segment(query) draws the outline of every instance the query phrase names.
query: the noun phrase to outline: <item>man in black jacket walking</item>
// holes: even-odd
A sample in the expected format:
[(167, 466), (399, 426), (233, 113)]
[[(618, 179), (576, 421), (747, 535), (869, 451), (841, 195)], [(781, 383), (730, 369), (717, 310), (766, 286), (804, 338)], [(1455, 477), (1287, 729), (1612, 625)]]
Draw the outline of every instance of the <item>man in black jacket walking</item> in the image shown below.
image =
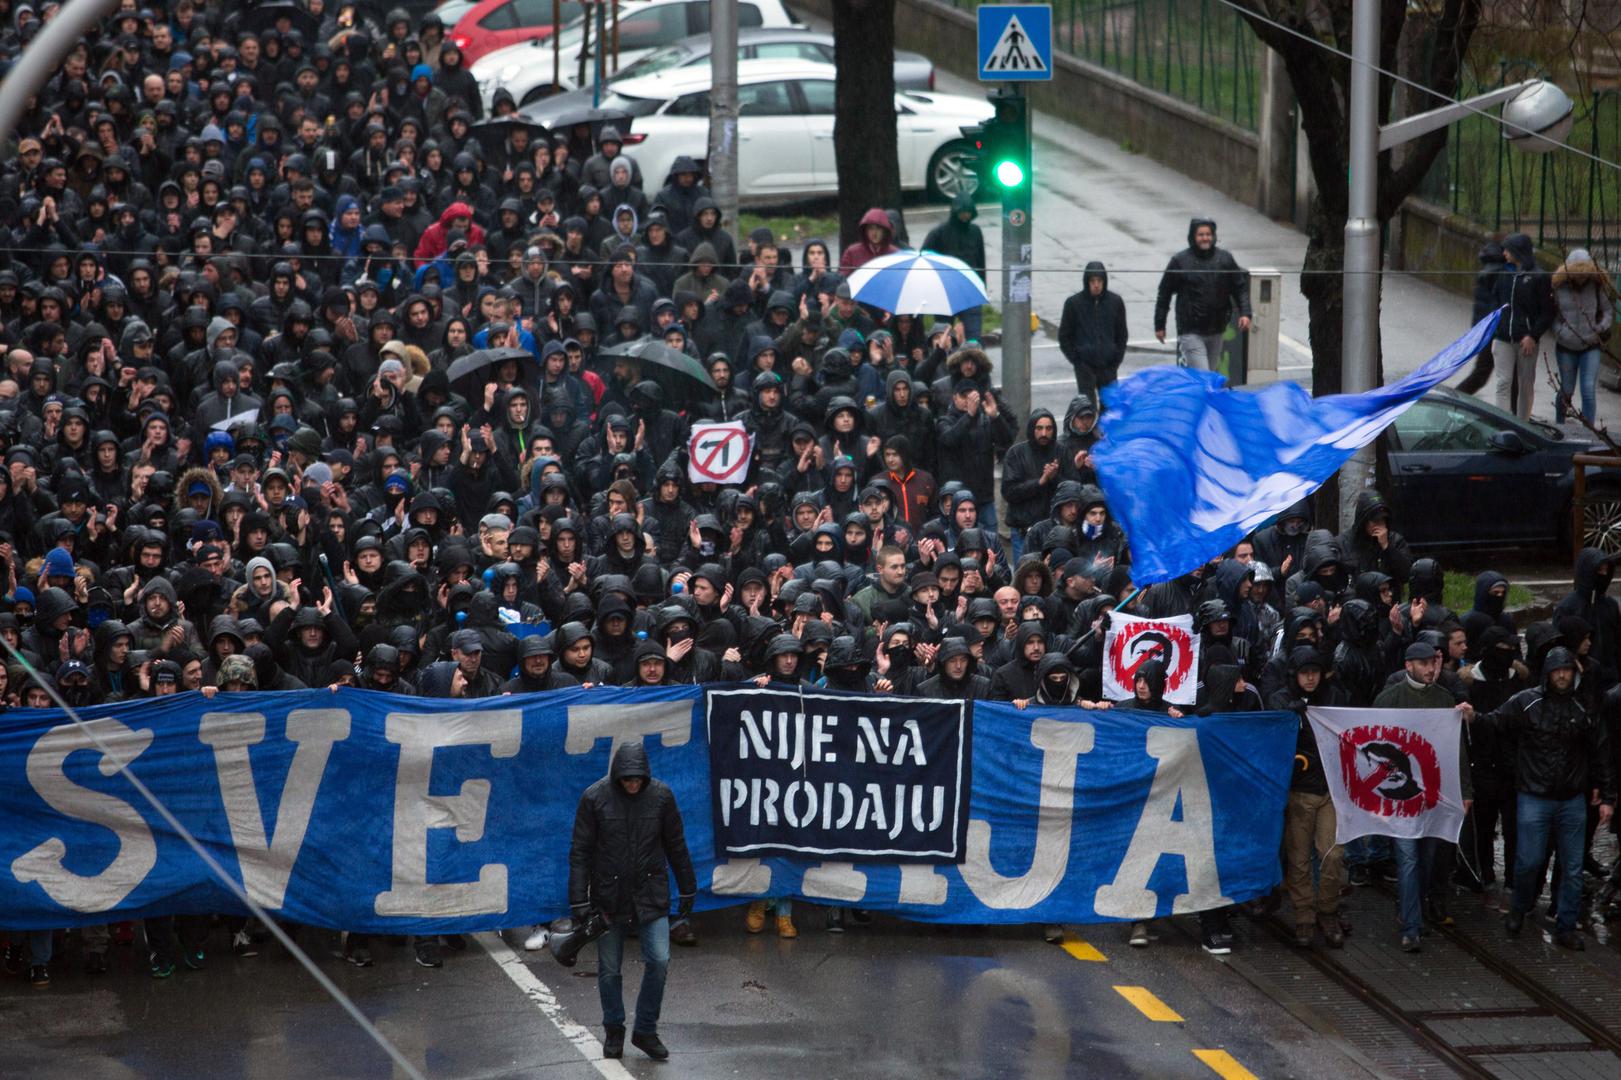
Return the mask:
[(1216, 246), (1216, 222), (1208, 217), (1194, 217), (1189, 224), (1188, 247), (1172, 257), (1158, 287), (1154, 317), (1156, 339), (1165, 341), (1167, 316), (1174, 296), (1175, 300), (1178, 350), (1183, 365), (1199, 370), (1213, 370), (1220, 355), (1224, 331), (1236, 309), (1238, 331), (1243, 332), (1249, 329), (1251, 312), (1248, 295), (1248, 277), (1230, 253)]
[(1509, 935), (1518, 934), (1542, 884), (1540, 867), (1551, 843), (1559, 857), (1555, 944), (1579, 951), (1586, 945), (1576, 926), (1581, 906), (1584, 833), (1588, 804), (1598, 805), (1599, 824), (1608, 822), (1616, 799), (1607, 730), (1597, 717), (1587, 712), (1574, 692), (1579, 663), (1567, 648), (1554, 647), (1543, 662), (1541, 686), (1522, 691), (1484, 717), (1484, 730), (1499, 748), (1495, 756), (1500, 763), (1511, 764), (1517, 787), (1518, 844), (1512, 902), (1503, 922)]
[(1116, 381), (1126, 351), (1128, 336), (1125, 304), (1119, 296), (1109, 291), (1107, 272), (1103, 262), (1093, 261), (1088, 263), (1083, 274), (1083, 289), (1066, 300), (1063, 307), (1059, 332), (1059, 343), (1062, 353), (1074, 367), (1078, 392), (1097, 400), (1099, 389)]
[(645, 965), (630, 1042), (658, 1061), (670, 1055), (656, 1033), (670, 958), (669, 873), (673, 869), (679, 891), (678, 919), (690, 915), (696, 892), (696, 877), (686, 843), (681, 817), (671, 788), (651, 776), (646, 751), (640, 742), (622, 744), (614, 751), (608, 776), (587, 788), (578, 805), (570, 852), (569, 901), (576, 921), (583, 923), (595, 909), (607, 917), (611, 928), (598, 940), (599, 992), (604, 1014), (604, 1057), (622, 1057), (626, 1019), (622, 990), (621, 965), (625, 935), (637, 926)]

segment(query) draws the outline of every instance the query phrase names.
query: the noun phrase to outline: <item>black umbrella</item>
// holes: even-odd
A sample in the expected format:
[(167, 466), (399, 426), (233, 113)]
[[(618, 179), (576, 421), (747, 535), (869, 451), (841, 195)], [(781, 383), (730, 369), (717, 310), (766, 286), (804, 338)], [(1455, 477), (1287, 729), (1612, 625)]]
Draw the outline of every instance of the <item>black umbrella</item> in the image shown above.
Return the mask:
[[(549, 137), (544, 125), (527, 120), (517, 115), (483, 119), (471, 125), (470, 130), (482, 149), (484, 158), (487, 162), (503, 162), (508, 155), (507, 146), (511, 134), (514, 130), (521, 129), (529, 132), (531, 148)], [(527, 150), (522, 157), (526, 159), (532, 156)]]
[(291, 29), (300, 31), (307, 44), (313, 44), (320, 28), (320, 19), (305, 8), (288, 0), (273, 0), (250, 8), (237, 17), (236, 27), (238, 32), (251, 31), (259, 33), (276, 26), (281, 17), (287, 17)]
[(518, 364), (518, 382), (533, 394), (538, 394), (541, 370), (533, 354), (526, 349), (510, 347), (498, 347), (474, 351), (454, 361), (446, 373), (453, 390), (461, 394), (476, 408), (483, 403), (484, 387), (495, 378), (496, 369), (508, 360), (516, 360)]
[(703, 364), (689, 354), (673, 348), (656, 338), (645, 337), (635, 341), (615, 346), (599, 354), (597, 359), (611, 364), (614, 359), (623, 358), (639, 361), (641, 368), (641, 377), (656, 382), (665, 392), (667, 403), (677, 408), (696, 399), (705, 399), (719, 391)]
[[(612, 124), (623, 135), (629, 131), (634, 120), (633, 114), (621, 109), (608, 109), (586, 105), (548, 108), (545, 98), (520, 113), (532, 122), (542, 124), (553, 132), (565, 134), (569, 141), (571, 154), (582, 162), (596, 151), (597, 143), (602, 127)], [(583, 134), (579, 128), (588, 128), (588, 134)]]

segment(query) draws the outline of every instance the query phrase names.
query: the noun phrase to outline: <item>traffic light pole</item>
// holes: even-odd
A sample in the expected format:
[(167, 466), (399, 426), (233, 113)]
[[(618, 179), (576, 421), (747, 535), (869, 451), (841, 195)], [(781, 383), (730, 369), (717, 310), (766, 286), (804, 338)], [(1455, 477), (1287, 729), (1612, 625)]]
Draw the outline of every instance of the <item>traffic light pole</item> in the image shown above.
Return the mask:
[[(1005, 401), (1017, 425), (1023, 425), (1031, 409), (1031, 289), (1032, 235), (1031, 212), (1033, 176), (1026, 176), (1022, 183), (1001, 189), (1002, 282), (1001, 287), (1002, 321), (1002, 385)], [(1020, 108), (1015, 111), (1022, 130), (1010, 133), (1010, 142), (1025, 149), (1024, 168), (1031, 171), (1029, 108)], [(1023, 98), (1022, 84), (1014, 83), (1009, 87), (1016, 96)]]

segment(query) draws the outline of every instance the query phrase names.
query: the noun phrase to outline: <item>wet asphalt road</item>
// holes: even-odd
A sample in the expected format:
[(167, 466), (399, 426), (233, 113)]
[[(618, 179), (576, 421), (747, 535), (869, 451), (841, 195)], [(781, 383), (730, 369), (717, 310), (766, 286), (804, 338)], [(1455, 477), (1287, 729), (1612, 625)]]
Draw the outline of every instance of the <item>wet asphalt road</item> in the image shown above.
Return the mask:
[[(660, 1066), (628, 1046), (624, 1064), (596, 1061), (600, 1028), (591, 949), (572, 975), (544, 953), (513, 953), (493, 935), (481, 935), (435, 971), (415, 966), (409, 948), (377, 943), (375, 967), (356, 970), (332, 956), (335, 937), (308, 932), (323, 966), (389, 1038), (429, 1077), (664, 1078), (1217, 1077), (1193, 1051), (1222, 1051), (1254, 1077), (1366, 1077), (1332, 1042), (1312, 1032), (1171, 924), (1157, 924), (1161, 937), (1147, 950), (1128, 949), (1123, 926), (1072, 928), (1083, 942), (1066, 949), (1044, 944), (1034, 928), (967, 930), (880, 921), (838, 936), (824, 933), (819, 910), (801, 906), (799, 940), (744, 933), (741, 908), (699, 916), (700, 947), (676, 949), (660, 1032), (675, 1056)], [(73, 940), (53, 965), (54, 985), (39, 991), (19, 977), (0, 978), (0, 1022), (6, 1032), (0, 1075), (55, 1080), (166, 1078), (392, 1077), (392, 1064), (290, 958), (271, 945), (256, 959), (234, 959), (216, 930), (207, 969), (156, 982), (147, 976), (136, 945), (115, 948), (112, 974), (94, 978), (80, 974)], [(1115, 987), (1141, 987), (1182, 1020), (1151, 1020)], [(640, 963), (627, 956), (627, 991), (640, 982)], [(522, 969), (515, 980), (502, 968), (501, 957)], [(1082, 961), (1087, 944), (1107, 958)]]

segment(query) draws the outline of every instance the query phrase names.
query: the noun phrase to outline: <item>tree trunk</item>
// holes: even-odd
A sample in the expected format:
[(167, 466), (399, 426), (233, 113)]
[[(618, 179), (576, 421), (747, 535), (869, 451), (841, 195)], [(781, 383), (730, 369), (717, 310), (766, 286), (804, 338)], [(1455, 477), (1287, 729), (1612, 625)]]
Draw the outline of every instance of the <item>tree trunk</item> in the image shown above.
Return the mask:
[(832, 0), (836, 74), (834, 149), (839, 185), (840, 250), (859, 239), (859, 219), (871, 208), (899, 209), (901, 202), (896, 117), (893, 105), (895, 90), (893, 67), (895, 0)]

